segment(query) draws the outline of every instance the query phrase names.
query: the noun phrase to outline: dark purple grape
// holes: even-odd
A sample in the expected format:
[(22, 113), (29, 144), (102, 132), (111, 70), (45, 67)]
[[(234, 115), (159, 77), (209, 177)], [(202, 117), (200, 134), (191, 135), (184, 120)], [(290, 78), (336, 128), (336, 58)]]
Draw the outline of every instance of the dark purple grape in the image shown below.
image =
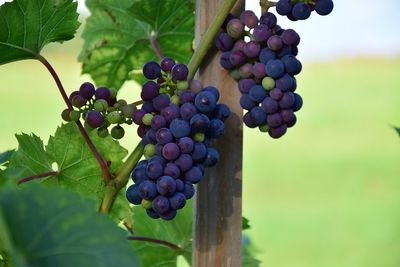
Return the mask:
[(184, 194), (182, 193), (177, 193), (170, 197), (169, 199), (171, 208), (176, 210), (180, 209), (184, 207), (186, 203), (186, 198)]
[(256, 78), (260, 79), (266, 76), (265, 64), (258, 62), (252, 66), (252, 72), (255, 77)]
[(216, 98), (214, 94), (208, 91), (204, 91), (204, 90), (195, 96), (195, 105), (198, 110), (205, 113), (210, 112), (214, 109), (217, 103), (217, 102)]
[(139, 184), (146, 180), (150, 179), (149, 178), (146, 173), (147, 163), (146, 165), (136, 166), (132, 172), (132, 173), (131, 177), (135, 184)]
[(280, 78), (276, 80), (276, 87), (282, 90), (283, 91), (291, 91), (293, 90), (295, 85), (294, 78), (291, 76), (287, 74), (286, 74)]
[[(199, 183), (202, 177), (202, 172), (200, 168), (196, 166), (194, 166), (186, 172), (184, 177), (186, 181), (188, 181), (194, 184)], [(207, 156), (207, 151), (206, 154)]]
[(269, 129), (269, 134), (271, 137), (276, 139), (281, 137), (285, 134), (287, 130), (287, 126), (284, 124), (283, 124), (278, 127), (273, 127)]
[(78, 91), (73, 91), (69, 96), (69, 100), (72, 101), (72, 100), (75, 96), (80, 95), (80, 92)]
[(175, 179), (179, 178), (181, 173), (179, 168), (176, 164), (172, 163), (167, 163), (166, 167), (164, 169), (164, 174), (165, 176), (169, 176)]
[(268, 48), (272, 50), (273, 51), (277, 51), (281, 49), (283, 45), (283, 43), (281, 37), (276, 35), (274, 35), (270, 37), (267, 42)]
[(207, 155), (203, 163), (205, 167), (212, 167), (216, 165), (220, 159), (220, 155), (219, 155), (218, 151), (213, 148), (208, 148), (207, 151)]
[(292, 14), (295, 19), (304, 20), (310, 17), (311, 13), (311, 10), (308, 4), (302, 3), (298, 3), (296, 4), (295, 4), (292, 10)]
[(276, 59), (276, 53), (272, 51), (268, 48), (264, 48), (260, 51), (259, 58), (260, 62), (265, 64), (272, 60)]
[(163, 171), (163, 165), (158, 161), (150, 161), (147, 165), (146, 169), (146, 173), (149, 178), (154, 179), (158, 179), (161, 175), (162, 177)]
[(180, 100), (180, 104), (182, 105), (189, 102), (192, 103), (193, 103), (196, 95), (193, 91), (187, 90), (185, 91), (184, 91), (179, 94)]
[(185, 172), (191, 168), (193, 164), (193, 161), (191, 156), (187, 154), (181, 154), (175, 161), (174, 163), (179, 167), (182, 172)]
[(260, 85), (255, 85), (250, 89), (249, 94), (250, 99), (257, 103), (258, 103), (262, 102), (267, 95), (267, 94), (264, 88)]
[(154, 115), (151, 121), (151, 128), (156, 131), (160, 129), (161, 128), (165, 128), (167, 123), (164, 117), (160, 115)]
[(103, 99), (108, 101), (111, 97), (111, 93), (109, 89), (105, 87), (102, 87), (98, 88), (95, 92), (95, 96), (96, 100), (99, 99)]
[(229, 51), (225, 52), (221, 55), (220, 61), (220, 65), (224, 68), (228, 70), (234, 68), (234, 65), (231, 63), (230, 58), (231, 52)]
[(240, 18), (241, 22), (249, 28), (251, 29), (258, 25), (258, 18), (253, 11), (249, 10), (246, 10), (241, 13)]
[(232, 49), (234, 42), (234, 41), (227, 33), (223, 32), (217, 36), (217, 37), (215, 41), (215, 46), (220, 50), (226, 52), (224, 51), (228, 51)]
[(180, 154), (180, 150), (178, 146), (174, 143), (169, 143), (165, 145), (164, 145), (162, 153), (164, 158), (168, 160), (174, 160), (178, 158)]
[(142, 200), (142, 198), (140, 194), (139, 186), (138, 184), (134, 184), (134, 185), (129, 186), (126, 192), (126, 197), (129, 202), (135, 205), (140, 205)]
[(271, 127), (277, 127), (281, 126), (283, 121), (282, 122), (282, 118), (280, 114), (278, 113), (273, 113), (275, 114), (267, 115), (267, 124)]
[(243, 117), (243, 121), (246, 126), (250, 128), (254, 128), (257, 127), (257, 126), (253, 120), (250, 113), (251, 112), (247, 112)]
[(223, 134), (225, 129), (225, 125), (223, 121), (219, 119), (211, 119), (209, 127), (206, 133), (208, 138), (215, 138), (213, 139), (219, 138)]
[(147, 82), (143, 84), (142, 88), (141, 97), (143, 100), (148, 101), (152, 100), (159, 95), (159, 89), (157, 83), (156, 83), (152, 81), (147, 81)]
[(240, 99), (240, 106), (244, 109), (246, 110), (250, 110), (258, 104), (252, 100), (248, 94), (243, 94)]
[(159, 214), (160, 214), (167, 212), (169, 210), (170, 206), (168, 198), (167, 198), (163, 196), (158, 195), (157, 198), (156, 196), (152, 202), (152, 209)]
[(240, 39), (241, 40), (237, 40), (234, 45), (232, 49), (232, 51), (236, 51), (238, 50), (243, 52), (244, 50), (244, 46), (245, 48), (246, 42), (244, 40)]
[(285, 92), (282, 98), (279, 102), (279, 107), (283, 109), (290, 108), (295, 104), (295, 97), (293, 93), (291, 92)]
[(230, 115), (231, 114), (230, 110), (228, 106), (224, 104), (217, 104), (215, 110), (214, 108), (214, 113), (213, 115), (214, 117), (223, 121), (227, 119)]
[(191, 154), (192, 158), (195, 162), (203, 160), (206, 156), (207, 152), (207, 150), (206, 146), (202, 143), (197, 142), (194, 144), (194, 148)]
[(173, 104), (170, 104), (169, 106), (165, 108), (161, 111), (161, 115), (166, 119), (167, 123), (169, 123), (173, 120), (179, 117), (180, 112), (179, 107)]
[(212, 93), (214, 96), (216, 101), (218, 101), (220, 97), (220, 95), (219, 91), (216, 87), (212, 86), (208, 86), (204, 88), (203, 91), (206, 91)]
[(81, 96), (88, 100), (92, 98), (94, 96), (95, 92), (95, 88), (93, 84), (89, 82), (84, 82), (80, 87), (79, 91)]
[(245, 94), (249, 92), (252, 86), (253, 86), (257, 83), (253, 80), (255, 79), (242, 79), (238, 81), (238, 83), (239, 91), (243, 94)]
[(265, 14), (264, 12), (260, 18), (260, 24), (264, 24), (266, 25), (271, 29), (273, 29), (277, 24), (277, 19), (275, 15), (274, 14), (270, 12), (266, 12)]
[(267, 25), (263, 24), (259, 24), (261, 25), (258, 25), (254, 28), (253, 33), (254, 40), (258, 42), (266, 42), (268, 39), (272, 34), (271, 30), (270, 29)]
[(155, 108), (152, 102), (153, 101), (144, 101), (144, 102), (141, 108), (147, 113), (151, 113), (155, 111)]
[(157, 62), (153, 61), (148, 61), (143, 67), (143, 75), (148, 79), (153, 80), (159, 78), (161, 75), (161, 68), (159, 64)]
[(300, 61), (296, 59), (296, 57), (292, 55), (287, 55), (282, 58), (283, 64), (284, 62), (286, 72), (291, 75), (296, 75), (300, 73), (302, 69), (302, 65)]
[(295, 116), (293, 110), (289, 109), (283, 109), (285, 110), (281, 110), (280, 113), (282, 118), (285, 123), (289, 123), (293, 121)]
[(184, 104), (180, 107), (180, 114), (182, 119), (186, 120), (190, 120), (194, 115), (198, 113), (197, 109), (196, 108), (192, 103), (189, 102)]
[(300, 42), (300, 37), (297, 33), (297, 32), (292, 29), (287, 29), (282, 33), (281, 37), (284, 44), (292, 46), (297, 46)]
[(285, 68), (284, 64), (281, 60), (277, 59), (273, 60), (270, 60), (266, 65), (266, 71), (267, 75), (275, 79), (280, 78), (285, 72)]
[(170, 72), (175, 64), (175, 62), (172, 58), (166, 57), (165, 57), (161, 60), (160, 65), (162, 70), (166, 72)]
[(143, 181), (139, 186), (140, 196), (144, 199), (148, 200), (154, 198), (157, 194), (157, 188), (155, 183), (149, 180), (145, 180), (147, 181)]
[(261, 107), (255, 106), (257, 107), (252, 108), (250, 112), (251, 117), (254, 123), (258, 126), (265, 124), (267, 116), (267, 115)]
[(159, 144), (164, 145), (173, 141), (173, 136), (171, 132), (168, 128), (160, 128), (156, 133), (156, 139)]
[(282, 98), (283, 94), (282, 90), (279, 89), (279, 88), (275, 88), (271, 90), (269, 94), (272, 99), (276, 101), (278, 101)]
[(173, 79), (177, 81), (181, 81), (186, 80), (188, 75), (189, 71), (186, 65), (184, 64), (176, 64), (172, 69), (171, 74)]
[(293, 107), (292, 107), (295, 112), (301, 109), (302, 105), (303, 105), (303, 101), (300, 95), (299, 95), (295, 93), (294, 92), (295, 101)]
[(252, 77), (253, 75), (252, 70), (252, 66), (253, 68), (252, 64), (248, 63), (245, 63), (244, 65), (239, 68), (239, 72), (240, 76), (241, 79), (248, 78)]
[(237, 50), (233, 51), (232, 51), (229, 56), (230, 63), (235, 67), (238, 67), (246, 63), (246, 56), (243, 51)]
[(327, 15), (331, 13), (334, 7), (334, 4), (332, 0), (316, 0), (315, 9), (316, 12), (320, 15)]
[(170, 196), (174, 194), (176, 190), (176, 185), (175, 181), (172, 177), (168, 176), (162, 176), (157, 182), (157, 190), (159, 193), (160, 194), (166, 196)]
[(167, 95), (163, 94), (161, 95), (159, 95), (153, 99), (153, 105), (155, 110), (159, 112), (170, 104), (170, 99)]
[(149, 128), (144, 125), (140, 125), (137, 130), (137, 133), (139, 137), (143, 138), (146, 133), (148, 129)]
[(86, 123), (92, 128), (97, 128), (103, 125), (104, 119), (103, 115), (99, 112), (94, 110), (91, 110), (87, 112), (86, 117)]
[(291, 14), (293, 6), (291, 3), (291, 0), (280, 0), (277, 2), (276, 9), (277, 13), (281, 15), (287, 15)]
[(190, 121), (191, 130), (194, 132), (199, 132), (204, 133), (207, 129), (209, 125), (210, 121), (208, 117), (206, 115), (198, 113), (199, 114), (194, 115)]
[(254, 58), (258, 56), (260, 52), (261, 47), (259, 43), (254, 41), (251, 41), (247, 43), (246, 44), (243, 51), (246, 56), (250, 58)]
[(184, 182), (180, 179), (175, 179), (176, 185), (176, 191), (179, 192), (183, 192), (184, 190)]
[(156, 144), (155, 147), (155, 154), (159, 156), (162, 156), (162, 152), (163, 146), (162, 144)]
[(295, 115), (294, 115), (291, 121), (287, 122), (286, 124), (288, 128), (293, 127), (296, 123), (297, 119)]
[(164, 220), (168, 221), (171, 220), (176, 217), (177, 213), (177, 211), (173, 209), (171, 209), (167, 211), (161, 214), (160, 213), (160, 217)]
[(186, 198), (186, 199), (190, 199), (194, 196), (195, 192), (195, 189), (192, 183), (189, 182), (185, 182), (184, 189), (184, 191), (183, 192)]
[(190, 134), (191, 128), (189, 122), (186, 121), (181, 119), (174, 119), (171, 123), (169, 127), (170, 130), (172, 134), (175, 138), (180, 138), (191, 135)]
[(83, 107), (87, 102), (87, 99), (80, 95), (76, 95), (72, 97), (72, 101), (71, 101), (73, 106), (79, 108)]
[(194, 142), (192, 138), (188, 137), (183, 137), (179, 139), (178, 144), (179, 147), (181, 151), (181, 153), (186, 153), (184, 154), (191, 153), (193, 150), (194, 146)]
[(148, 216), (154, 219), (156, 219), (160, 218), (160, 217), (158, 213), (153, 210), (155, 209), (149, 208), (151, 209), (146, 209), (146, 212)]
[(153, 156), (148, 160), (148, 164), (152, 163), (153, 162), (158, 162), (164, 169), (165, 163), (166, 165), (166, 160), (161, 156), (153, 155), (155, 156)]

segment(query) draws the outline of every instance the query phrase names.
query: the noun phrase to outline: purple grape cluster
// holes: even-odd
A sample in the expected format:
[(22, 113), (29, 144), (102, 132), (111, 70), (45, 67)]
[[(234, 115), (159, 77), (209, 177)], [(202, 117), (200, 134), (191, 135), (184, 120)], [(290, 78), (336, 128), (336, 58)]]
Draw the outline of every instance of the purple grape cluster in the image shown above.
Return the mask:
[[(259, 19), (250, 9), (241, 13), (240, 18), (230, 17), (226, 22), (224, 29), (217, 37), (215, 43), (217, 48), (223, 52), (220, 59), (221, 66), (230, 71), (232, 77), (237, 80), (239, 89), (242, 94), (240, 101), (241, 107), (247, 111), (243, 118), (244, 123), (251, 128), (259, 127), (262, 132), (268, 132), (272, 138), (279, 138), (285, 134), (287, 129), (295, 125), (296, 117), (294, 113), (302, 107), (302, 98), (296, 93), (297, 83), (294, 76), (300, 73), (302, 66), (301, 62), (296, 58), (298, 51), (297, 47), (300, 42), (300, 37), (294, 30), (290, 29), (285, 30), (278, 26), (276, 17), (273, 13), (265, 12)], [(250, 39), (245, 42), (244, 37)]]
[(293, 21), (301, 20), (305, 20), (309, 18), (313, 10), (320, 15), (324, 16), (330, 14), (334, 8), (334, 4), (332, 0), (279, 0), (276, 5), (276, 10), (278, 14), (286, 16)]
[(81, 117), (85, 122), (85, 127), (90, 130), (97, 129), (97, 132), (100, 137), (105, 137), (109, 135), (109, 131), (108, 129), (111, 125), (115, 125), (111, 129), (111, 136), (115, 139), (121, 139), (124, 135), (125, 131), (121, 125), (125, 123), (129, 125), (133, 123), (132, 118), (137, 106), (133, 104), (128, 104), (124, 99), (117, 100), (110, 89), (106, 87), (100, 87), (96, 89), (94, 85), (89, 82), (85, 82), (80, 86), (79, 90), (74, 91), (70, 94), (69, 98), (74, 108), (73, 110), (65, 109), (62, 113), (62, 118), (66, 121), (78, 121)]
[(139, 125), (138, 134), (142, 138), (145, 160), (140, 161), (132, 172), (133, 185), (128, 188), (126, 194), (128, 200), (133, 204), (143, 206), (151, 218), (169, 220), (173, 219), (176, 215), (178, 210), (184, 207), (188, 199), (192, 198), (195, 192), (194, 184), (200, 182), (206, 168), (215, 166), (220, 158), (218, 151), (212, 147), (212, 141), (218, 138), (223, 134), (225, 126), (224, 121), (230, 116), (230, 110), (226, 105), (217, 103), (220, 97), (218, 89), (211, 86), (203, 88), (202, 84), (195, 79), (189, 83), (186, 81), (188, 73), (187, 67), (182, 64), (176, 64), (171, 58), (164, 58), (161, 63), (149, 62), (143, 67), (143, 72), (148, 81), (143, 84), (141, 95), (143, 102), (142, 108), (135, 112), (133, 118), (134, 122)]

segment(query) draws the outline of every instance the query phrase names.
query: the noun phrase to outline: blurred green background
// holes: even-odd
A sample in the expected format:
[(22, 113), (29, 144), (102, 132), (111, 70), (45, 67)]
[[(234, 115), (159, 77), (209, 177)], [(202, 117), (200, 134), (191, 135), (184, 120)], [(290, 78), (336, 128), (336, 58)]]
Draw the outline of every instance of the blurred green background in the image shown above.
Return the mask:
[[(245, 130), (243, 211), (246, 217), (250, 219), (251, 230), (246, 231), (256, 249), (256, 254), (263, 262), (262, 266), (293, 267), (399, 267), (400, 263), (400, 139), (391, 126), (400, 124), (400, 58), (356, 57), (320, 62), (306, 62), (298, 80), (298, 90), (304, 99), (305, 105), (298, 115), (298, 124), (279, 140), (273, 140), (256, 130)], [(64, 106), (54, 82), (41, 64), (35, 61), (24, 61), (0, 66), (1, 93), (0, 102), (1, 119), (0, 150), (16, 148), (17, 142), (13, 135), (22, 132), (28, 133), (33, 132), (46, 140), (61, 122), (60, 113)], [(61, 46), (52, 44), (44, 53), (59, 74), (68, 92), (77, 89), (82, 82), (88, 80), (88, 76), (80, 76), (80, 65), (76, 60), (82, 40), (76, 39)], [(122, 89), (120, 95), (130, 101), (138, 99), (139, 89), (130, 81)], [(137, 142), (135, 127), (131, 127), (122, 142), (125, 147), (131, 150)]]

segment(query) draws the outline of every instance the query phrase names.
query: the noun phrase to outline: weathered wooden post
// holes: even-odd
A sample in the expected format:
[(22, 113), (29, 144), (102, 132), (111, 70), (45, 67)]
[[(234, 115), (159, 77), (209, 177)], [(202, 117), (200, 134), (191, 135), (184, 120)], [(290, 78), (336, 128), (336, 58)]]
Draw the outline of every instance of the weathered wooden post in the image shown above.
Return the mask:
[[(242, 110), (239, 104), (240, 93), (237, 88), (237, 84), (219, 64), (220, 53), (211, 50), (208, 57), (199, 69), (200, 79), (204, 85), (212, 85), (218, 87), (221, 92), (221, 102), (227, 104), (231, 109), (232, 115), (226, 122), (225, 134), (218, 141), (217, 148), (221, 156), (221, 161), (211, 170), (207, 174), (198, 187), (194, 206), (193, 253), (193, 266), (198, 267), (230, 267), (241, 266), (242, 215), (242, 149), (243, 145), (242, 118)], [(196, 11), (196, 43), (198, 44), (221, 6), (225, 0), (197, 0)], [(244, 9), (244, 0), (238, 0), (234, 9), (236, 13)]]

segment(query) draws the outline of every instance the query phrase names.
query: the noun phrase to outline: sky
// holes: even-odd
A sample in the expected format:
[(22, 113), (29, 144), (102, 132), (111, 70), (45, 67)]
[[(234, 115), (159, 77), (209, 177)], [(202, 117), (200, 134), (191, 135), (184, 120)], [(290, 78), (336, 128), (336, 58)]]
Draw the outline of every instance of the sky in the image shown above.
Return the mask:
[[(400, 17), (398, 14), (400, 11), (400, 0), (394, 0), (368, 1), (363, 0), (334, 0), (335, 6), (334, 11), (328, 16), (320, 16), (315, 13), (311, 15), (310, 19), (303, 21), (292, 22), (281, 16), (278, 17), (278, 24), (284, 28), (293, 28), (299, 33), (302, 39), (299, 49), (300, 50), (299, 57), (304, 60), (311, 60), (316, 61), (347, 57), (374, 56), (382, 56), (393, 57), (400, 56)], [(258, 0), (247, 0), (247, 8), (259, 12)], [(79, 8), (80, 13), (88, 13), (83, 0), (78, 0)], [(4, 0), (0, 0), (0, 4), (4, 3)]]

